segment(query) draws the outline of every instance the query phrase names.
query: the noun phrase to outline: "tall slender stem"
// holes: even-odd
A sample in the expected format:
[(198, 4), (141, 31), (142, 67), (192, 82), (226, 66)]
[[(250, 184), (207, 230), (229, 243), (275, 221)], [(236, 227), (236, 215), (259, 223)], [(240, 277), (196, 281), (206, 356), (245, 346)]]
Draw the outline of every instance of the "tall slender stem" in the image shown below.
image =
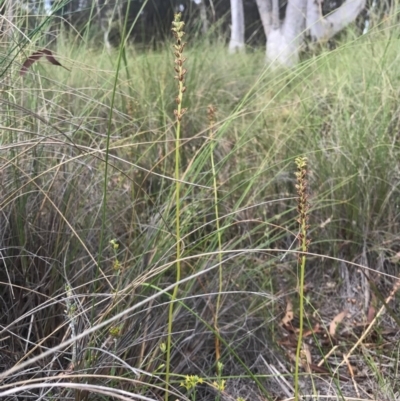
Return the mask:
[[(182, 117), (186, 111), (182, 106), (183, 93), (185, 92), (184, 79), (187, 70), (183, 66), (185, 59), (183, 55), (185, 44), (182, 40), (184, 33), (183, 29), (185, 24), (181, 19), (181, 13), (176, 13), (172, 25), (172, 31), (176, 40), (174, 47), (175, 63), (175, 70), (176, 74), (175, 78), (178, 82), (178, 95), (176, 98), (177, 107), (174, 111), (176, 119), (175, 159), (175, 207), (176, 213), (175, 217), (176, 223), (176, 282), (179, 282), (181, 277), (181, 267), (180, 263), (181, 253), (180, 222), (180, 149), (181, 123)], [(169, 306), (166, 357), (165, 399), (167, 401), (169, 396), (170, 372), (171, 351), (172, 343), (172, 330), (174, 303), (177, 298), (178, 290), (178, 286), (175, 285)]]
[(299, 401), (299, 369), (302, 357), (301, 353), (304, 321), (304, 282), (305, 278), (306, 256), (307, 250), (308, 252), (309, 239), (307, 239), (308, 223), (308, 208), (309, 210), (307, 195), (307, 182), (306, 178), (307, 172), (307, 159), (304, 157), (300, 157), (295, 160), (297, 167), (296, 177), (297, 181), (296, 187), (298, 195), (298, 214), (299, 232), (298, 237), (301, 254), (299, 257), (300, 273), (298, 286), (299, 292), (299, 328), (295, 367), (295, 401)]

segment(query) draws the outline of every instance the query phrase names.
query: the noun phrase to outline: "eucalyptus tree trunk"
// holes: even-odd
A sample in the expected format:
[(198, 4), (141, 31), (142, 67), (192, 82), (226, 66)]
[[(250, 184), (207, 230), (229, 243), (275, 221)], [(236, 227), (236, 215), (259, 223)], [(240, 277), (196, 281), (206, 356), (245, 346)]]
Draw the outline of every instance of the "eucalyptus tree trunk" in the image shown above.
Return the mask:
[(202, 25), (202, 33), (205, 34), (208, 32), (209, 26), (209, 22), (208, 22), (206, 6), (204, 0), (200, 0), (200, 1), (198, 4), (200, 14), (200, 18)]
[(243, 51), (245, 46), (245, 36), (244, 15), (243, 0), (230, 0), (231, 8), (231, 36), (229, 46), (229, 51), (232, 53), (239, 51)]
[(293, 67), (298, 63), (300, 50), (304, 39), (305, 33), (309, 32), (313, 41), (317, 41), (328, 40), (356, 19), (359, 14), (365, 6), (367, 0), (345, 0), (341, 6), (326, 16), (322, 16), (321, 3), (324, 0), (288, 0), (285, 18), (281, 21), (279, 18), (279, 0), (256, 0), (265, 33), (267, 38), (266, 53), (267, 61), (274, 66)]
[(51, 6), (51, 1), (49, 0), (44, 0), (43, 4), (44, 8), (46, 14), (49, 15), (51, 14), (52, 4)]
[(268, 36), (272, 28), (272, 4), (271, 0), (256, 0), (256, 2), (263, 27), (266, 38), (268, 38)]
[(96, 0), (96, 5), (97, 13), (99, 21), (99, 24), (103, 33), (103, 38), (105, 46), (109, 53), (111, 49), (111, 44), (109, 38), (110, 31), (111, 31), (115, 8), (111, 9), (109, 3), (108, 5), (108, 0)]
[(306, 26), (306, 22), (307, 0), (288, 0), (285, 17), (282, 23), (279, 19), (279, 5), (278, 0), (272, 0), (272, 28), (267, 38), (267, 46), (266, 50), (267, 60), (273, 64), (288, 67), (292, 67), (298, 63), (300, 49), (303, 42), (304, 34)]

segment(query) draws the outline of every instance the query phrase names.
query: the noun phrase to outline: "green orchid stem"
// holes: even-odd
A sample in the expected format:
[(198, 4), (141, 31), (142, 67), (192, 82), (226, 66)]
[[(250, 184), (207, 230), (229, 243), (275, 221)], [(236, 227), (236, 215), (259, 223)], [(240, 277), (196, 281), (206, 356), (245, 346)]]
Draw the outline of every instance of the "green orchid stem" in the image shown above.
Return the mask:
[[(175, 72), (178, 74), (174, 77), (178, 80), (178, 95), (176, 98), (177, 108), (174, 112), (176, 119), (175, 159), (175, 207), (176, 213), (175, 217), (176, 223), (176, 282), (179, 282), (181, 278), (181, 266), (180, 262), (181, 256), (180, 217), (180, 153), (181, 122), (183, 114), (187, 111), (182, 106), (183, 93), (185, 92), (184, 79), (187, 70), (183, 66), (185, 59), (183, 56), (183, 50), (186, 44), (181, 40), (185, 33), (183, 31), (185, 24), (181, 19), (181, 13), (176, 13), (172, 25), (172, 31), (176, 40), (174, 47), (175, 63)], [(166, 367), (165, 390), (165, 401), (168, 401), (169, 396), (170, 374), (170, 368), (172, 341), (172, 326), (173, 320), (174, 302), (177, 298), (178, 290), (178, 286), (175, 286), (172, 294), (171, 301), (169, 305), (168, 320), (167, 345), (166, 350)]]
[(296, 187), (298, 195), (298, 213), (299, 233), (298, 237), (300, 249), (302, 253), (299, 257), (299, 261), (300, 267), (298, 288), (299, 294), (299, 329), (296, 353), (295, 370), (295, 393), (294, 395), (295, 401), (299, 401), (299, 371), (302, 355), (301, 356), (304, 319), (304, 286), (306, 262), (306, 254), (308, 251), (309, 240), (307, 239), (308, 221), (308, 212), (307, 187), (306, 175), (307, 175), (306, 163), (307, 159), (304, 157), (300, 157), (295, 160), (297, 167), (296, 177), (297, 179), (297, 183)]

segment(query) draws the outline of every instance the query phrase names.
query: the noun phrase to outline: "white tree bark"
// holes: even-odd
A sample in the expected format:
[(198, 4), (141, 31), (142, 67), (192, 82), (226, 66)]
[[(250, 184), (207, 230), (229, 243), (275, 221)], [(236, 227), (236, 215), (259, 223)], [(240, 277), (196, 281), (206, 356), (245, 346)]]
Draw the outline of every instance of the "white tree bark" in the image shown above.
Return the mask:
[[(322, 0), (288, 0), (285, 19), (281, 22), (277, 22), (279, 10), (278, 0), (272, 0), (272, 10), (269, 14), (269, 25), (263, 22), (264, 30), (266, 25), (268, 30), (266, 31), (267, 39), (266, 53), (268, 62), (274, 67), (282, 66), (287, 67), (293, 67), (299, 62), (299, 54), (304, 38), (305, 32), (309, 31), (313, 41), (328, 40), (344, 28), (350, 23), (354, 21), (365, 6), (367, 0), (347, 0), (337, 9), (325, 17), (322, 16), (321, 3)], [(260, 5), (266, 8), (265, 3), (270, 0), (256, 0), (260, 11)]]
[(51, 11), (52, 7), (51, 2), (50, 0), (44, 0), (44, 8), (45, 12), (47, 15), (51, 15)]
[(230, 0), (231, 8), (231, 36), (229, 46), (229, 51), (232, 53), (239, 51), (243, 51), (245, 46), (245, 38), (244, 15), (243, 0)]
[(365, 6), (367, 0), (347, 0), (336, 10), (324, 17), (322, 16), (321, 11), (320, 0), (308, 0), (307, 5), (307, 28), (311, 35), (312, 40), (315, 41), (328, 40), (356, 19)]
[(209, 22), (208, 22), (206, 6), (204, 0), (200, 0), (200, 1), (198, 4), (199, 7), (200, 17), (202, 25), (202, 33), (205, 34), (208, 32), (209, 26)]
[(294, 67), (298, 63), (299, 59), (299, 47), (297, 43), (290, 40), (285, 36), (281, 29), (275, 29), (270, 31), (267, 42), (266, 53), (267, 62), (271, 64), (274, 69), (282, 66), (285, 67)]
[(272, 1), (270, 0), (256, 0), (256, 2), (260, 17), (266, 37), (268, 37), (269, 34), (272, 28)]
[(106, 2), (100, 0), (96, 0), (96, 5), (99, 22), (101, 28), (103, 32), (103, 38), (105, 46), (105, 47), (109, 53), (111, 50), (111, 44), (109, 40), (109, 33), (110, 33), (113, 14), (110, 17), (110, 13), (106, 5)]
[(273, 3), (273, 21), (273, 27), (268, 36), (266, 53), (268, 62), (275, 66), (293, 67), (299, 62), (299, 53), (304, 37), (307, 6), (307, 0), (288, 0), (285, 19), (280, 25), (276, 21), (276, 16), (279, 11), (277, 1)]

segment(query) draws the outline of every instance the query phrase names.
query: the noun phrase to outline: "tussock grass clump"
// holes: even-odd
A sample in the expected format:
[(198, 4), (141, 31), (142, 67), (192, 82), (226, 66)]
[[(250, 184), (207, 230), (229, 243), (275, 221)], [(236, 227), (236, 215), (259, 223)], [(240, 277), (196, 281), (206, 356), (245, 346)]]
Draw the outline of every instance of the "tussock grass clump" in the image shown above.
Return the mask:
[[(398, 328), (395, 317), (400, 303), (394, 285), (399, 263), (399, 137), (398, 48), (396, 40), (377, 30), (367, 36), (306, 61), (293, 71), (271, 72), (265, 66), (262, 50), (243, 55), (227, 55), (222, 44), (191, 43), (185, 51), (187, 75), (183, 85), (183, 56), (175, 54), (179, 88), (177, 105), (176, 81), (171, 74), (175, 58), (170, 44), (156, 51), (139, 51), (127, 45), (110, 55), (62, 32), (51, 47), (57, 59), (72, 72), (38, 61), (22, 79), (18, 74), (26, 56), (38, 49), (31, 45), (6, 66), (1, 111), (3, 116), (0, 159), (0, 209), (1, 245), (0, 294), (3, 306), (0, 316), (0, 398), (11, 401), (15, 395), (26, 398), (92, 400), (140, 396), (149, 399), (245, 400), (286, 399), (296, 395), (362, 398), (367, 391), (379, 399), (395, 400), (398, 395)], [(308, 176), (309, 221), (301, 220), (313, 242), (312, 249), (302, 247), (301, 262), (307, 258), (307, 269), (298, 269), (299, 196), (292, 163), (304, 155), (311, 167)], [(371, 323), (367, 346), (357, 345), (346, 363), (340, 363)], [(379, 321), (372, 320), (388, 295), (392, 295)], [(343, 310), (348, 313), (333, 331), (329, 326)], [(296, 345), (301, 344), (303, 354), (296, 357)], [(309, 365), (299, 364), (304, 353)], [(190, 110), (182, 117), (182, 106)]]

